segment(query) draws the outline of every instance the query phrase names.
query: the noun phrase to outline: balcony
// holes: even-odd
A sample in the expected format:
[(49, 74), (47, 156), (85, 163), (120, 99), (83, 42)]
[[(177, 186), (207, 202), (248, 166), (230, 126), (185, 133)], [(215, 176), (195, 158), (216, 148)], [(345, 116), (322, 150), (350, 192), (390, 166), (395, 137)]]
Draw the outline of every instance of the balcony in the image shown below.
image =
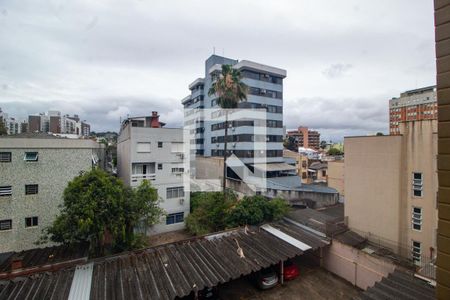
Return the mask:
[(156, 179), (156, 174), (154, 173), (150, 173), (148, 174), (135, 174), (131, 175), (131, 182), (134, 186), (134, 184), (139, 185), (142, 181), (143, 180), (155, 181)]

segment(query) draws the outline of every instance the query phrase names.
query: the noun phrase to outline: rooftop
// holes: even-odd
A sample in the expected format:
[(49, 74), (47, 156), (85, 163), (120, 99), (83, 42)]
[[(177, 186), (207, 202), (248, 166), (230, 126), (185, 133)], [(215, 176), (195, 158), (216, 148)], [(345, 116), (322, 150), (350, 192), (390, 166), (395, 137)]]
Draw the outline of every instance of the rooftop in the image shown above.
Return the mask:
[[(64, 264), (66, 267), (72, 261), (72, 265), (87, 260), (88, 252), (88, 247), (85, 245), (80, 245), (76, 247), (58, 246), (31, 249), (19, 252), (9, 252), (0, 254), (0, 279), (5, 278), (10, 278), (26, 274), (31, 274), (37, 272), (48, 270), (55, 270), (59, 268), (57, 264)], [(13, 270), (12, 266), (14, 261), (20, 261), (21, 267)]]
[(415, 278), (412, 274), (396, 270), (378, 282), (372, 287), (369, 288), (353, 299), (358, 300), (368, 299), (369, 300), (385, 299), (412, 300), (418, 300), (435, 299), (435, 289), (431, 286), (422, 280)]
[(65, 139), (62, 137), (56, 136), (52, 134), (37, 132), (33, 133), (23, 133), (11, 135), (0, 135), (0, 139), (10, 138), (29, 139)]
[(251, 273), (285, 260), (302, 254), (309, 249), (313, 250), (328, 245), (329, 241), (288, 222), (281, 221), (259, 227), (239, 228), (141, 250), (93, 260), (81, 268), (70, 268), (52, 273), (41, 273), (6, 281), (0, 281), (0, 299), (67, 299), (70, 294), (82, 293), (90, 295), (90, 299), (172, 299), (189, 295), (193, 291), (201, 290), (206, 287), (212, 287)]
[(267, 188), (271, 189), (284, 190), (289, 191), (287, 190), (296, 191), (307, 192), (330, 193), (339, 193), (333, 188), (327, 187), (322, 185), (310, 184), (302, 184), (300, 176), (294, 175), (296, 176), (289, 176), (275, 177), (267, 178)]

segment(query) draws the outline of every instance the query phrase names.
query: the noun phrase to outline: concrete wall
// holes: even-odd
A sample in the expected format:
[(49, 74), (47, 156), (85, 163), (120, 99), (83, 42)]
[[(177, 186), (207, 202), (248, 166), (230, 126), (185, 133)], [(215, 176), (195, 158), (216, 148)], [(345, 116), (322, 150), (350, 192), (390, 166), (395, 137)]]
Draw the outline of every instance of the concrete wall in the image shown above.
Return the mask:
[(341, 196), (345, 196), (344, 175), (344, 162), (345, 161), (342, 160), (338, 161), (329, 161), (328, 164), (328, 187), (331, 187), (337, 190)]
[(345, 138), (345, 180), (344, 187), (346, 195), (345, 210), (345, 216), (348, 216), (348, 226), (357, 230), (381, 236), (395, 243), (400, 242), (400, 231), (399, 224), (401, 191), (398, 187), (402, 186), (402, 136), (372, 136), (368, 137), (357, 137)]
[[(438, 187), (437, 170), (437, 124), (436, 120), (426, 120), (428, 121), (400, 123), (400, 132), (403, 136), (405, 145), (405, 179), (406, 177), (405, 187), (402, 191), (405, 199), (404, 204), (403, 224), (401, 226), (401, 231), (408, 233), (403, 236), (402, 244), (410, 247), (412, 240), (422, 242), (422, 255), (429, 257), (436, 254), (437, 207), (437, 191)], [(421, 172), (423, 175), (423, 193), (422, 197), (414, 197), (412, 188), (413, 172)], [(411, 221), (412, 207), (418, 207), (422, 208), (422, 229), (419, 231), (412, 229)]]
[[(399, 251), (403, 255), (410, 256), (412, 241), (421, 242), (421, 254), (423, 259), (432, 259), (436, 252), (437, 208), (437, 190), (438, 186), (437, 175), (437, 120), (424, 120), (400, 123), (400, 135), (375, 137), (354, 137), (345, 139), (346, 152), (345, 165), (345, 180), (344, 187), (346, 195), (345, 214), (348, 218), (348, 225), (352, 229), (379, 241), (385, 241), (385, 245), (395, 251)], [(413, 195), (413, 172), (420, 172), (423, 176), (423, 193), (421, 197)], [(421, 230), (414, 230), (412, 224), (412, 207), (420, 207), (422, 211), (422, 223)]]
[[(25, 250), (38, 247), (34, 244), (41, 235), (42, 229), (50, 225), (59, 213), (59, 205), (63, 203), (63, 192), (69, 182), (82, 171), (89, 171), (92, 167), (92, 155), (99, 150), (82, 146), (94, 145), (98, 147), (98, 144), (79, 140), (72, 141), (55, 139), (47, 141), (48, 146), (54, 148), (38, 148), (47, 140), (19, 139), (0, 138), (0, 152), (12, 152), (12, 161), (8, 163), (0, 163), (0, 186), (12, 186), (12, 196), (0, 197), (0, 220), (12, 219), (12, 230), (0, 231), (0, 252)], [(40, 154), (37, 162), (24, 162), (24, 151), (36, 151)], [(25, 184), (38, 184), (38, 194), (32, 195), (25, 195)], [(25, 228), (25, 218), (38, 216), (38, 226)], [(37, 148), (19, 148), (19, 144), (23, 144), (23, 140), (28, 140), (27, 144)], [(78, 145), (78, 148), (55, 148), (58, 142), (63, 146)]]
[(359, 288), (366, 290), (367, 288), (372, 286), (390, 273), (394, 271), (395, 267), (392, 263), (386, 260), (372, 256), (369, 254), (340, 242), (333, 240), (331, 246), (324, 249), (323, 256), (323, 267), (329, 271), (348, 281)]

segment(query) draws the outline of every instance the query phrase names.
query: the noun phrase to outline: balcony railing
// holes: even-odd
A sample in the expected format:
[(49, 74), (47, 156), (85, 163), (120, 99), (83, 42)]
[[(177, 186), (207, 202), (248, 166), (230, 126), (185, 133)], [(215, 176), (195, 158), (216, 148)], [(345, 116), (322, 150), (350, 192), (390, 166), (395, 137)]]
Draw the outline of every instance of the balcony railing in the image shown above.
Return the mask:
[(146, 179), (144, 180), (154, 181), (156, 178), (156, 174), (154, 173), (150, 173), (148, 174), (135, 174), (131, 175), (131, 182), (134, 183), (139, 183), (143, 180)]

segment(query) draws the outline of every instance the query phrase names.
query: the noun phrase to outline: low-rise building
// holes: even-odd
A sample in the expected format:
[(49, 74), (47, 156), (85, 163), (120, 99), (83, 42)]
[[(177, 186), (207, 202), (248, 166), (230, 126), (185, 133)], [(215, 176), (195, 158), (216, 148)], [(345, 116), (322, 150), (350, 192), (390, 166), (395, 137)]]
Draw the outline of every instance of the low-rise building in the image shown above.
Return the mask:
[(345, 137), (346, 152), (345, 157), (345, 214), (348, 218), (348, 224), (350, 228), (362, 233), (378, 243), (383, 244), (396, 252), (409, 257), (419, 265), (431, 261), (435, 258), (436, 252), (437, 210), (436, 202), (438, 182), (437, 177), (437, 120), (423, 120), (400, 123), (400, 135), (385, 136)]
[(337, 190), (339, 193), (341, 197), (345, 197), (344, 178), (344, 174), (345, 170), (344, 165), (344, 160), (336, 160), (332, 161), (328, 161), (328, 186), (333, 188)]
[(323, 162), (319, 161), (317, 162), (313, 162), (309, 165), (308, 170), (308, 177), (310, 182), (313, 183), (326, 183), (327, 181), (327, 176), (328, 166), (327, 162)]
[(183, 229), (185, 225), (184, 221), (190, 210), (190, 199), (188, 182), (185, 177), (188, 169), (185, 165), (185, 152), (183, 140), (183, 129), (177, 128), (162, 128), (165, 124), (159, 121), (159, 116), (156, 111), (150, 116), (128, 118), (123, 121), (117, 143), (117, 169), (118, 175), (129, 187), (137, 187), (144, 180), (148, 180), (157, 190), (161, 201), (160, 205), (166, 211), (166, 216), (162, 218), (160, 223), (149, 228), (142, 229), (149, 235), (159, 233)]
[(295, 159), (296, 163), (296, 173), (301, 179), (302, 183), (308, 183), (308, 160), (309, 162), (308, 156), (302, 154), (298, 152), (295, 152), (284, 148), (283, 152), (283, 156), (286, 158), (290, 158)]
[(91, 170), (94, 165), (103, 163), (103, 148), (93, 140), (69, 139), (64, 139), (45, 134), (21, 134), (17, 135), (0, 137), (0, 252), (15, 251), (30, 249), (36, 247), (35, 242), (41, 237), (42, 229), (52, 224), (59, 212), (59, 207), (63, 202), (63, 192), (69, 182), (81, 172)]

